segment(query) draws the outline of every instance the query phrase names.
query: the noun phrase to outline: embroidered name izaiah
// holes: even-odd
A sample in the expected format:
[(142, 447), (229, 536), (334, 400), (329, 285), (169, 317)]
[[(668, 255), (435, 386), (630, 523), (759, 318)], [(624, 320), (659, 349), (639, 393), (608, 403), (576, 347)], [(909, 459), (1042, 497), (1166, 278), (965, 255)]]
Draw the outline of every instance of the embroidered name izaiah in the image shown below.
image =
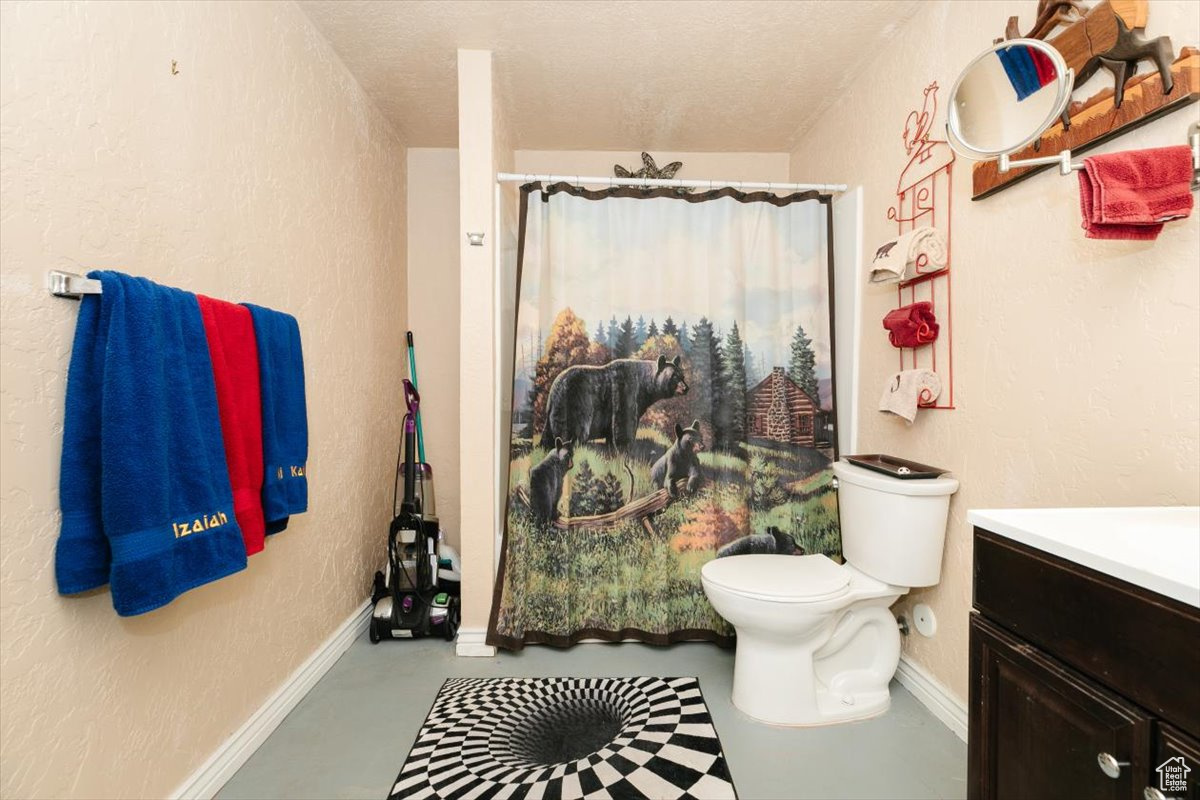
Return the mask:
[(220, 511), (214, 514), (198, 517), (190, 522), (173, 522), (173, 530), (176, 539), (195, 533), (206, 531), (227, 524), (229, 519), (225, 513)]
[[(288, 468), (290, 477), (306, 477), (306, 469), (305, 465), (290, 465)], [(282, 480), (285, 475), (283, 466), (282, 467), (277, 468), (277, 479)]]

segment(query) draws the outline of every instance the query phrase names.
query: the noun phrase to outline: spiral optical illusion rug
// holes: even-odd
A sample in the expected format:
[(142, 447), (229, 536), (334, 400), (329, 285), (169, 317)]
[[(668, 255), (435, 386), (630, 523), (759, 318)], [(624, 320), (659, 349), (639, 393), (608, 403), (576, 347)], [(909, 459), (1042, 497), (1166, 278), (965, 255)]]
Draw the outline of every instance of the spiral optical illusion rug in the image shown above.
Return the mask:
[(443, 684), (388, 798), (471, 798), (475, 800), (556, 800), (648, 798), (655, 800), (737, 798), (721, 747), (696, 677), (546, 678), (449, 679)]

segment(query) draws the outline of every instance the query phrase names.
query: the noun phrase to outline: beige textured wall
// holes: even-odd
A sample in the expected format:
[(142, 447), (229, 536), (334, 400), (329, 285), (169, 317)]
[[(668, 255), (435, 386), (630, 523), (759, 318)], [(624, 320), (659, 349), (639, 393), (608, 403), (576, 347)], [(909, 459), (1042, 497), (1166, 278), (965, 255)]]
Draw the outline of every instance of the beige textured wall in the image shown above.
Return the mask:
[[(7, 797), (163, 797), (199, 766), (366, 597), (372, 572), (381, 560), (400, 419), (397, 397), (405, 321), (405, 147), (293, 3), (7, 3), (0, 12), (0, 205), (0, 373), (2, 377), (0, 555), (0, 795)], [(77, 304), (45, 294), (42, 274), (52, 266), (80, 271), (101, 265), (219, 297), (260, 303), (294, 313), (304, 336), (310, 436), (310, 507), (240, 573), (188, 593), (165, 608), (136, 618), (119, 619), (105, 591), (65, 599), (56, 593), (52, 565), (58, 524), (57, 489), (66, 372)]]
[[(1046, 172), (980, 202), (970, 201), (971, 162), (960, 156), (955, 166), (953, 221), (955, 411), (922, 412), (913, 426), (875, 411), (885, 377), (896, 369), (896, 357), (878, 322), (896, 303), (896, 290), (868, 286), (864, 295), (860, 451), (890, 453), (951, 468), (963, 483), (953, 502), (941, 585), (901, 600), (901, 608), (923, 600), (932, 606), (940, 623), (936, 638), (907, 637), (906, 652), (961, 699), (967, 695), (967, 625), (971, 596), (971, 530), (965, 518), (969, 508), (1190, 504), (1200, 502), (1200, 281), (1200, 213), (1169, 226), (1156, 243), (1087, 240), (1080, 229), (1077, 180)], [(906, 156), (900, 141), (905, 117), (921, 104), (923, 87), (935, 79), (941, 87), (935, 131), (942, 130), (947, 95), (960, 69), (1003, 32), (1008, 15), (1019, 12), (1024, 29), (1035, 16), (1035, 0), (995, 2), (930, 2), (891, 39), (847, 95), (809, 130), (792, 156), (792, 180), (842, 182), (863, 185), (865, 253), (896, 231), (886, 216)], [(1152, 0), (1148, 34), (1170, 34), (1176, 46), (1200, 44), (1200, 3)], [(1187, 126), (1199, 115), (1194, 104), (1106, 145), (1096, 152), (1184, 144)]]
[(449, 148), (408, 148), (407, 156), (408, 172), (407, 239), (409, 271), (407, 275), (408, 323), (415, 336), (426, 457), (434, 470), (438, 517), (448, 542), (457, 549), (460, 543), (459, 442), (459, 359), (460, 336), (459, 293), (459, 205), (458, 150)]

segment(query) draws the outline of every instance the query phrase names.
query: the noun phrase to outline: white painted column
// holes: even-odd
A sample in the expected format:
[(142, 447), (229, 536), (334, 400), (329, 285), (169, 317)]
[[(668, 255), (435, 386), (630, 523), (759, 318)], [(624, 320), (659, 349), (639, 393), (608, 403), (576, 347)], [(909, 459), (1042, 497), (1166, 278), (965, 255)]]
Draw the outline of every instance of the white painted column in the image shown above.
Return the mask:
[[(494, 249), (497, 241), (494, 226), (494, 185), (492, 60), (490, 51), (458, 50), (460, 234), (460, 439), (461, 457), (460, 536), (462, 563), (462, 622), (455, 651), (461, 656), (493, 656), (496, 650), (484, 643), (493, 588), (493, 567), (495, 559), (496, 453), (497, 366), (495, 359)], [(470, 245), (467, 233), (484, 233), (482, 246)]]

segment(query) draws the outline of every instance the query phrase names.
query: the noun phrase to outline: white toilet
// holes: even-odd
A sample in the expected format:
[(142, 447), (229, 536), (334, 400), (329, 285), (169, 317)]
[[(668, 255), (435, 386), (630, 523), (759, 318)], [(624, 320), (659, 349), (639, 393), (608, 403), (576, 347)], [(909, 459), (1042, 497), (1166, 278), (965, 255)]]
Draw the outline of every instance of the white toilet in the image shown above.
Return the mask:
[(732, 703), (749, 716), (768, 723), (795, 726), (832, 724), (882, 714), (890, 705), (889, 684), (897, 668), (901, 648), (898, 624), (888, 607), (911, 588), (934, 585), (939, 581), (949, 502), (959, 483), (950, 477), (901, 481), (839, 460), (832, 466), (838, 482), (838, 500), (845, 565), (840, 565), (825, 556), (745, 555), (714, 559), (702, 568), (702, 585), (712, 605), (738, 631)]

